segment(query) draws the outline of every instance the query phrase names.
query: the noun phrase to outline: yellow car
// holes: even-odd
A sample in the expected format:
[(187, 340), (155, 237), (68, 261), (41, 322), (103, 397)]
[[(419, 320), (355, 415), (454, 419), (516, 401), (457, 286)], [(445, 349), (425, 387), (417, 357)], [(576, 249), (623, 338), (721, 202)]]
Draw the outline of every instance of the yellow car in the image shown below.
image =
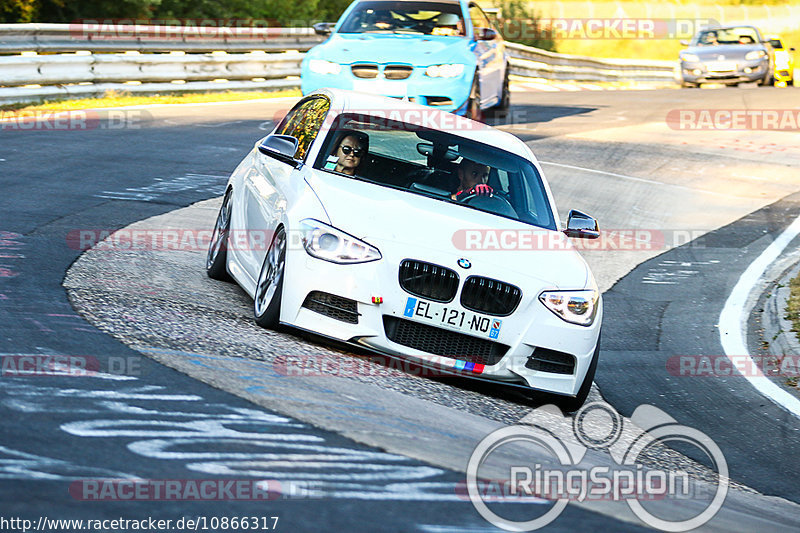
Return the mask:
[(794, 68), (793, 53), (796, 48), (791, 48), (785, 49), (779, 36), (769, 36), (768, 39), (770, 44), (774, 51), (774, 82), (775, 86), (783, 87), (789, 85), (794, 85)]

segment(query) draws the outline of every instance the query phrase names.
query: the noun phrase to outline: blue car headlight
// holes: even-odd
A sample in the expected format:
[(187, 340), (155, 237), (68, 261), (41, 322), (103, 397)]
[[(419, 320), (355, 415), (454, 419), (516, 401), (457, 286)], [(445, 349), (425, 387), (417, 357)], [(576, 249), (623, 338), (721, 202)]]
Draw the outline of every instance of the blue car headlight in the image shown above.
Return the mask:
[(342, 67), (340, 64), (320, 59), (310, 59), (308, 62), (308, 66), (309, 70), (317, 74), (329, 74), (336, 75), (340, 73)]
[(455, 63), (457, 64), (442, 64), (429, 66), (424, 73), (429, 77), (448, 78), (452, 78), (460, 76), (463, 74), (465, 68), (464, 64)]
[(761, 50), (755, 50), (748, 52), (745, 56), (746, 61), (747, 60), (755, 60), (767, 57), (767, 53), (765, 51)]

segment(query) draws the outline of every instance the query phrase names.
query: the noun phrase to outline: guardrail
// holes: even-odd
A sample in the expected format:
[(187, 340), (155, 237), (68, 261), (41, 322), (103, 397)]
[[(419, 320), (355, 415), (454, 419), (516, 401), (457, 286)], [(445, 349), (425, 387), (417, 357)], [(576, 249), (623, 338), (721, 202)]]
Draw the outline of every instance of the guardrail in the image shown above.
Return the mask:
[[(323, 40), (309, 28), (237, 28), (130, 25), (0, 24), (0, 103), (28, 102), (63, 97), (100, 96), (109, 90), (143, 93), (242, 90), (272, 90), (299, 87), (300, 63), (304, 52)], [(598, 59), (560, 54), (521, 45), (508, 43), (512, 74), (551, 80), (675, 82), (677, 62)]]

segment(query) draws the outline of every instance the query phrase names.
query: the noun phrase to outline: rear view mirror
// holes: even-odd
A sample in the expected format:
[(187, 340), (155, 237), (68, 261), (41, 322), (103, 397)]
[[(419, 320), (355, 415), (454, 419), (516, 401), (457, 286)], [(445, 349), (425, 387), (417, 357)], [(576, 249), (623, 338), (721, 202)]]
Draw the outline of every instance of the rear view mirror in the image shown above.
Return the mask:
[(600, 231), (596, 219), (582, 212), (575, 210), (571, 210), (568, 215), (566, 227), (563, 231), (568, 237), (577, 238), (595, 239), (600, 237)]
[[(431, 143), (417, 143), (417, 152), (426, 157), (430, 157), (434, 152), (434, 145)], [(454, 161), (459, 158), (459, 153), (455, 150), (451, 148), (447, 147), (444, 153), (440, 157), (446, 161)]]
[(287, 135), (282, 135), (274, 134), (266, 137), (263, 142), (259, 144), (258, 149), (261, 153), (282, 159), (286, 158), (293, 159), (299, 145), (299, 141), (294, 137)]

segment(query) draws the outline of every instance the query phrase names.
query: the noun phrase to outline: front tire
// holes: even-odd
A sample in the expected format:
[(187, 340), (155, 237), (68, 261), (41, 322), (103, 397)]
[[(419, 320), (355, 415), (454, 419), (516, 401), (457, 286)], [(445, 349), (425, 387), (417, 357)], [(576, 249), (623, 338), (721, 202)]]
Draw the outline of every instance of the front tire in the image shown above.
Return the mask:
[(466, 117), (476, 121), (481, 122), (483, 118), (480, 103), (481, 99), (479, 81), (477, 72), (475, 73), (466, 108)]
[(227, 250), (230, 231), (232, 204), (232, 189), (228, 189), (225, 195), (217, 217), (208, 250), (206, 264), (206, 268), (207, 274), (210, 278), (221, 281), (231, 281), (231, 277), (227, 270)]
[(506, 65), (500, 101), (495, 107), (496, 110), (501, 111), (505, 111), (509, 109), (510, 105), (510, 98), (509, 75), (509, 65)]
[(554, 399), (554, 403), (563, 411), (567, 413), (576, 411), (582, 407), (586, 400), (590, 391), (595, 376), (599, 358), (600, 346), (600, 338), (598, 337), (597, 345), (590, 364), (583, 382), (576, 396), (574, 397), (568, 397), (560, 396)]
[(277, 329), (280, 322), (280, 309), (285, 265), (286, 245), (286, 234), (284, 228), (280, 227), (276, 232), (264, 260), (259, 276), (254, 297), (254, 318), (257, 325), (264, 328)]

